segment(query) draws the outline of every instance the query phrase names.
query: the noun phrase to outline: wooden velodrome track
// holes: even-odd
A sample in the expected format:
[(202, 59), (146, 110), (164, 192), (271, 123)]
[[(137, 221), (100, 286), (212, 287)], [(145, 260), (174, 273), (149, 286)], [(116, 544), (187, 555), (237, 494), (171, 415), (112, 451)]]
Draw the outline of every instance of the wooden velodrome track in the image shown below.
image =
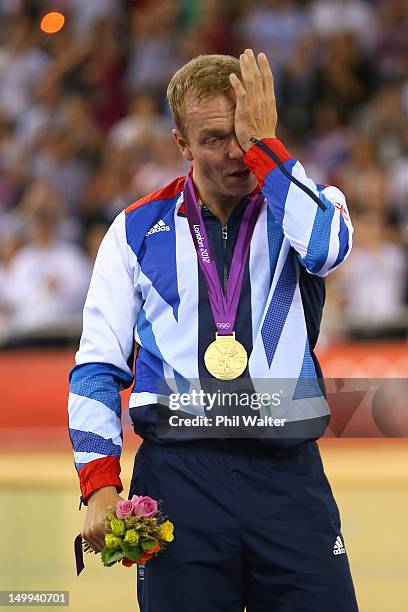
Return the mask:
[[(70, 590), (70, 609), (76, 612), (84, 612), (94, 607), (100, 612), (110, 612), (119, 607), (122, 612), (138, 611), (135, 595), (135, 570), (118, 566), (108, 569), (102, 567), (97, 557), (85, 556), (86, 567), (79, 578), (75, 573), (72, 540), (81, 527), (86, 511), (78, 512), (78, 490), (70, 452), (48, 452), (44, 449), (33, 452), (2, 451), (0, 455), (0, 492), (1, 557), (0, 590), (32, 589), (41, 590)], [(320, 444), (324, 464), (342, 515), (342, 528), (358, 595), (361, 612), (406, 612), (408, 597), (408, 540), (406, 522), (408, 503), (408, 445), (406, 440), (322, 440)], [(122, 474), (126, 493), (128, 489), (135, 447), (124, 452), (122, 459)]]

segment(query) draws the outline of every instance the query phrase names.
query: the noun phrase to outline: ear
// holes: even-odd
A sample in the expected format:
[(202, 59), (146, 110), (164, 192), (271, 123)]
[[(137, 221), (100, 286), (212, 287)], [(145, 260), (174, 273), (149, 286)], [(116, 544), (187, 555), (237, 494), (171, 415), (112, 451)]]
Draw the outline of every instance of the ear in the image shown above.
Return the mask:
[(193, 155), (187, 141), (178, 128), (172, 129), (172, 134), (178, 146), (182, 156), (185, 160), (189, 161), (193, 161)]

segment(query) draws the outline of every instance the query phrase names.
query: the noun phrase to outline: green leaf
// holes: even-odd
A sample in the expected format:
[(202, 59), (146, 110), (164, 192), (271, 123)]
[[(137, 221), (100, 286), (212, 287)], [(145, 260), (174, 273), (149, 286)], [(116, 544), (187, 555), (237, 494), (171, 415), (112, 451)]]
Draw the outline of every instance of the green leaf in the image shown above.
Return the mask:
[(122, 539), (120, 543), (121, 550), (126, 554), (130, 549), (130, 545)]
[(106, 547), (101, 551), (101, 556), (102, 562), (105, 567), (110, 567), (110, 566), (124, 558), (124, 554), (122, 550), (111, 550)]
[(122, 551), (123, 552), (125, 557), (131, 561), (137, 561), (140, 557), (144, 556), (144, 551), (138, 546), (131, 545), (126, 542), (122, 541), (121, 545)]
[(129, 556), (127, 555), (126, 555), (128, 559), (132, 561), (136, 561), (142, 557), (143, 557), (145, 553), (144, 552), (141, 548), (133, 546), (132, 548), (131, 546), (131, 552)]
[(153, 538), (143, 538), (139, 543), (140, 547), (146, 552), (148, 552), (156, 546), (157, 542), (157, 540)]

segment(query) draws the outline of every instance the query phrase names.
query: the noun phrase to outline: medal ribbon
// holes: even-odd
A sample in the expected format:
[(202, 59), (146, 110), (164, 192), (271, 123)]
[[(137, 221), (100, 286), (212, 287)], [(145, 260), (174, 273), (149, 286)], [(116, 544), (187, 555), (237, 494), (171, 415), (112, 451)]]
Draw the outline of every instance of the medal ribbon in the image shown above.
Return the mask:
[(225, 295), (222, 288), (215, 261), (213, 257), (205, 226), (194, 190), (190, 174), (186, 179), (184, 187), (184, 202), (187, 218), (200, 266), (203, 272), (207, 287), (208, 295), (217, 331), (221, 335), (231, 334), (233, 331), (243, 279), (245, 264), (248, 256), (251, 237), (265, 197), (261, 193), (252, 197), (246, 207), (242, 217), (232, 257), (227, 286)]

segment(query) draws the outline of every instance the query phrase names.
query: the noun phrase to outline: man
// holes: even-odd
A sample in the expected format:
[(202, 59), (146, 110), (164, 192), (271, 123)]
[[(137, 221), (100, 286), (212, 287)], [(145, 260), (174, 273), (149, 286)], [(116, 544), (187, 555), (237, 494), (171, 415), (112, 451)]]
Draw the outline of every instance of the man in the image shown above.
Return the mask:
[(246, 49), (239, 61), (228, 56), (199, 56), (180, 69), (169, 83), (168, 97), (176, 126), (173, 133), (183, 158), (192, 162), (191, 174), (136, 202), (117, 217), (101, 244), (84, 311), (84, 329), (71, 378), (70, 427), (83, 498), (88, 507), (82, 535), (97, 551), (105, 545), (103, 523), (107, 507), (116, 503), (123, 488), (119, 476), (121, 433), (119, 389), (130, 384), (134, 375), (129, 367), (135, 340), (139, 346), (130, 411), (135, 430), (144, 440), (136, 456), (129, 497), (135, 493), (163, 499), (164, 509), (175, 525), (175, 540), (165, 551), (138, 571), (138, 598), (141, 612), (289, 612), (356, 612), (357, 605), (340, 527), (338, 510), (322, 467), (315, 430), (310, 433), (307, 426), (325, 416), (324, 400), (296, 391), (287, 411), (290, 436), (218, 440), (214, 428), (205, 440), (169, 438), (160, 429), (158, 380), (172, 379), (180, 389), (189, 381), (258, 381), (316, 379), (322, 375), (313, 352), (317, 339), (324, 297), (323, 278), (346, 258), (351, 248), (352, 229), (343, 194), (336, 188), (315, 185), (275, 136), (277, 117), (272, 74), (266, 57)]

